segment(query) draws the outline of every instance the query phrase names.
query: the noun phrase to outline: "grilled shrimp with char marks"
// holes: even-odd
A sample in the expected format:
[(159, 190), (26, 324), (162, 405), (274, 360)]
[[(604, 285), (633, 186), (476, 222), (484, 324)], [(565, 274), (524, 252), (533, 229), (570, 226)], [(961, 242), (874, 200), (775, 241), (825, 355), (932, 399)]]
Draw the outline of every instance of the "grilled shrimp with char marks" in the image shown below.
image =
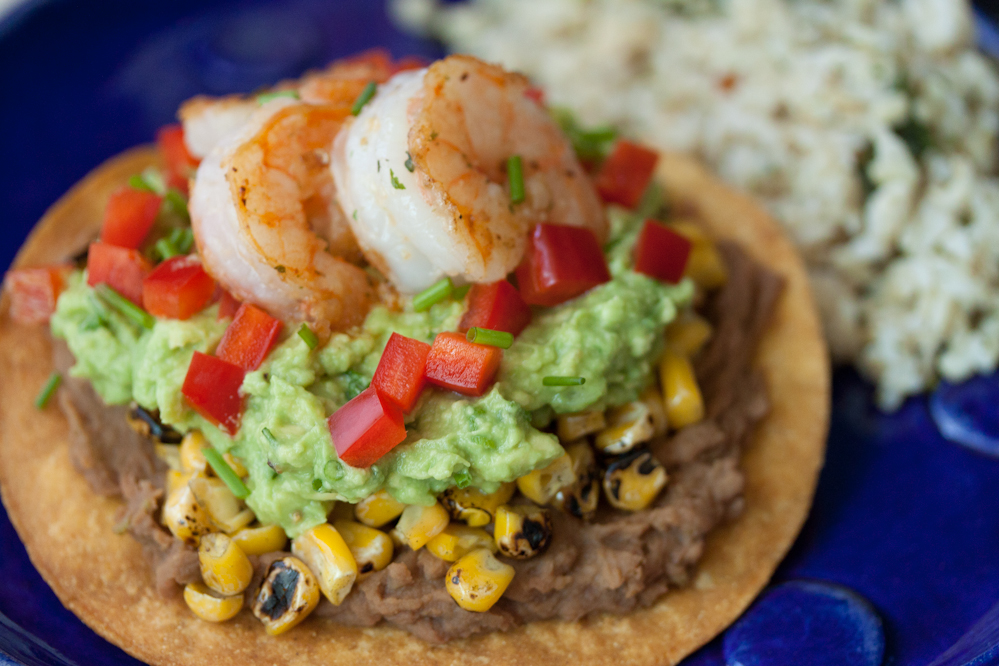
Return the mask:
[[(397, 74), (380, 88), (376, 96), (336, 138), (331, 165), (341, 206), (366, 257), (403, 292), (416, 293), (446, 275), (464, 282), (489, 282), (502, 279), (521, 262), (530, 228), (540, 222), (588, 227), (603, 241), (607, 227), (598, 195), (561, 130), (544, 109), (526, 96), (528, 79), (468, 56), (451, 56), (422, 70)], [(522, 203), (511, 204), (505, 167), (511, 156), (521, 156), (526, 197)]]

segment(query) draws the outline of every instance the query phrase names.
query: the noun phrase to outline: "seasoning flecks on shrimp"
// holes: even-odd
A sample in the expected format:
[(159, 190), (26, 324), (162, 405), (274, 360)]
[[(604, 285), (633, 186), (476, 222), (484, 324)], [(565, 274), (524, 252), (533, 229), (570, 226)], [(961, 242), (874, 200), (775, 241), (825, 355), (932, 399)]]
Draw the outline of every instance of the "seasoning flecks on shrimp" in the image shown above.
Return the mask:
[[(523, 255), (529, 229), (538, 222), (588, 227), (602, 240), (607, 227), (598, 195), (577, 159), (570, 143), (544, 109), (524, 95), (529, 85), (525, 78), (468, 56), (452, 56), (424, 70), (397, 74), (381, 87), (377, 95), (337, 137), (331, 163), (341, 206), (366, 257), (403, 292), (417, 292), (446, 275), (466, 282), (488, 282), (502, 279), (517, 266)], [(511, 203), (506, 172), (509, 157), (521, 157), (525, 198), (521, 203)]]
[(216, 146), (200, 165), (190, 200), (193, 231), (206, 270), (235, 297), (253, 303), (286, 320), (305, 319), (315, 323), (319, 330), (341, 330), (363, 320), (374, 294), (365, 270), (351, 262), (360, 259), (352, 234), (333, 196), (334, 187), (328, 168), (330, 144), (350, 111), (343, 105), (312, 105), (281, 97), (263, 104), (236, 133), (229, 135)]

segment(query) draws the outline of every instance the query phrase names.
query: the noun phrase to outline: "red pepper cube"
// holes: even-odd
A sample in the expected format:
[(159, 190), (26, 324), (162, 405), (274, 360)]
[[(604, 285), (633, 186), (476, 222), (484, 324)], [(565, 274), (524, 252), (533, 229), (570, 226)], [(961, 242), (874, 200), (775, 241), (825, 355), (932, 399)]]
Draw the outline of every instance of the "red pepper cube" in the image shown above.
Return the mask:
[(426, 374), (427, 380), (438, 386), (470, 396), (481, 396), (489, 389), (498, 370), (502, 357), (502, 349), (469, 342), (463, 334), (451, 332), (443, 332), (436, 336), (427, 359)]
[(431, 349), (430, 345), (420, 341), (393, 333), (389, 339), (374, 375), (371, 384), (383, 398), (405, 413), (410, 413), (426, 383), (425, 371), (427, 359)]
[(203, 309), (211, 300), (215, 293), (215, 284), (211, 277), (206, 273), (197, 257), (191, 255), (173, 257), (161, 263), (143, 280), (143, 303), (146, 310), (155, 316), (186, 320)]
[(65, 277), (71, 269), (66, 266), (51, 266), (47, 267), (15, 269), (8, 271), (4, 279), (4, 287), (10, 295), (10, 316), (16, 323), (33, 325), (47, 323), (55, 311), (58, 297), (65, 287)]
[(274, 318), (259, 308), (249, 303), (243, 303), (237, 311), (216, 349), (216, 356), (247, 371), (253, 371), (259, 368), (277, 339), (282, 327), (282, 322)]
[(544, 90), (538, 87), (530, 86), (524, 91), (524, 96), (538, 104), (540, 106), (545, 106), (546, 96)]
[(139, 306), (143, 305), (143, 280), (152, 270), (152, 264), (138, 251), (96, 241), (89, 246), (87, 267), (88, 285), (93, 286), (105, 283)]
[(112, 192), (105, 209), (105, 217), (100, 236), (100, 240), (111, 245), (135, 250), (140, 246), (152, 227), (161, 208), (163, 199), (154, 193), (135, 189), (127, 186)]
[(581, 294), (598, 285), (610, 281), (610, 276), (602, 249), (594, 233), (587, 228), (545, 224), (539, 224), (532, 230), (523, 262), (515, 271), (523, 300), (530, 305), (554, 306)]
[(460, 323), (459, 330), (463, 333), (470, 328), (475, 327), (508, 332), (516, 337), (531, 321), (532, 313), (529, 307), (515, 287), (505, 280), (489, 284), (474, 284), (469, 293), (469, 306)]
[(219, 300), (219, 305), (217, 319), (220, 320), (224, 318), (233, 318), (241, 305), (241, 302), (234, 297), (226, 290), (220, 288), (221, 294)]
[(613, 150), (604, 162), (596, 176), (595, 185), (603, 200), (608, 203), (615, 203), (633, 209), (641, 200), (652, 178), (659, 156), (656, 152), (637, 144), (624, 140), (618, 140)]
[(327, 420), (334, 447), (340, 460), (353, 467), (365, 468), (376, 462), (406, 438), (406, 432), (403, 420), (403, 414), (372, 385), (335, 412)]
[(185, 141), (183, 127), (177, 124), (162, 127), (157, 134), (157, 144), (167, 166), (167, 180), (169, 185), (187, 193), (189, 179), (193, 177), (199, 162), (195, 157), (190, 154)]
[(195, 351), (182, 387), (182, 393), (190, 405), (204, 418), (232, 436), (238, 432), (242, 409), (243, 400), (239, 393), (245, 374), (243, 369), (232, 363)]
[(682, 279), (692, 247), (691, 240), (655, 220), (646, 220), (635, 246), (635, 271), (674, 285)]

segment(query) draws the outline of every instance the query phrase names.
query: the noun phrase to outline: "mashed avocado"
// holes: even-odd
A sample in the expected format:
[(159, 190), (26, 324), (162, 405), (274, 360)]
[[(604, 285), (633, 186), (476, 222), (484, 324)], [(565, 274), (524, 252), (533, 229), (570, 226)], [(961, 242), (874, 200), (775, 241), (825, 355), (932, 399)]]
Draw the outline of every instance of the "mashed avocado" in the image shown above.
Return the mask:
[[(487, 492), (557, 458), (564, 453), (556, 438), (531, 425), (546, 422), (552, 414), (617, 405), (636, 398), (652, 377), (652, 365), (661, 352), (664, 327), (693, 292), (688, 281), (672, 287), (630, 271), (630, 255), (639, 216), (618, 216), (607, 253), (613, 280), (568, 303), (538, 313), (505, 355), (497, 384), (481, 398), (467, 398), (437, 390), (427, 390), (407, 421), (408, 438), (371, 468), (359, 469), (342, 464), (335, 455), (325, 418), (368, 386), (391, 332), (430, 342), (439, 331), (456, 330), (464, 305), (449, 299), (419, 314), (408, 305), (401, 312), (375, 306), (360, 328), (334, 336), (321, 349), (313, 350), (289, 330), (258, 371), (248, 373), (241, 388), (246, 400), (239, 433), (232, 439), (187, 407), (180, 390), (194, 350), (211, 354), (229, 322), (218, 320), (214, 305), (187, 321), (159, 319), (151, 330), (142, 329), (104, 305), (78, 272), (72, 276), (51, 323), (53, 334), (66, 340), (78, 362), (70, 374), (89, 379), (107, 404), (122, 404), (134, 400), (147, 409), (158, 409), (162, 420), (182, 430), (200, 428), (216, 448), (237, 455), (250, 472), (248, 504), (263, 523), (279, 523), (293, 536), (325, 520), (333, 500), (356, 502), (383, 487), (406, 504), (429, 504), (459, 476)], [(578, 375), (587, 378), (583, 386), (559, 389), (542, 387), (545, 375)]]

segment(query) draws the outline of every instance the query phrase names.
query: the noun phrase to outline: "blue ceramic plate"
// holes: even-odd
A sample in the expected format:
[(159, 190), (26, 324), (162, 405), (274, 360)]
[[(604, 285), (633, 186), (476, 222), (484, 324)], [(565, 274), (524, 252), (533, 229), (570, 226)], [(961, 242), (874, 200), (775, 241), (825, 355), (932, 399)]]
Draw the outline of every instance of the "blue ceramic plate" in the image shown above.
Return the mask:
[[(872, 407), (871, 390), (852, 371), (836, 373), (828, 457), (810, 519), (773, 583), (739, 623), (688, 660), (688, 664), (885, 664), (948, 666), (999, 662), (999, 459), (941, 438), (932, 418), (979, 451), (999, 451), (999, 382), (995, 376), (957, 387), (944, 386), (931, 398), (912, 399), (896, 415), (881, 415)], [(0, 23), (0, 201), (4, 202), (0, 267), (6, 267), (43, 210), (95, 165), (126, 148), (151, 140), (157, 127), (172, 121), (179, 102), (197, 93), (219, 94), (250, 90), (375, 45), (388, 46), (395, 55), (441, 56), (440, 46), (410, 38), (393, 29), (380, 4), (369, 0), (304, 0), (252, 3), (215, 0), (174, 0), (167, 2), (41, 0), (25, 4)], [(5, 513), (0, 512), (0, 666), (130, 665), (139, 663), (89, 630), (64, 608), (33, 568)], [(999, 49), (999, 33), (983, 22), (983, 49)]]

